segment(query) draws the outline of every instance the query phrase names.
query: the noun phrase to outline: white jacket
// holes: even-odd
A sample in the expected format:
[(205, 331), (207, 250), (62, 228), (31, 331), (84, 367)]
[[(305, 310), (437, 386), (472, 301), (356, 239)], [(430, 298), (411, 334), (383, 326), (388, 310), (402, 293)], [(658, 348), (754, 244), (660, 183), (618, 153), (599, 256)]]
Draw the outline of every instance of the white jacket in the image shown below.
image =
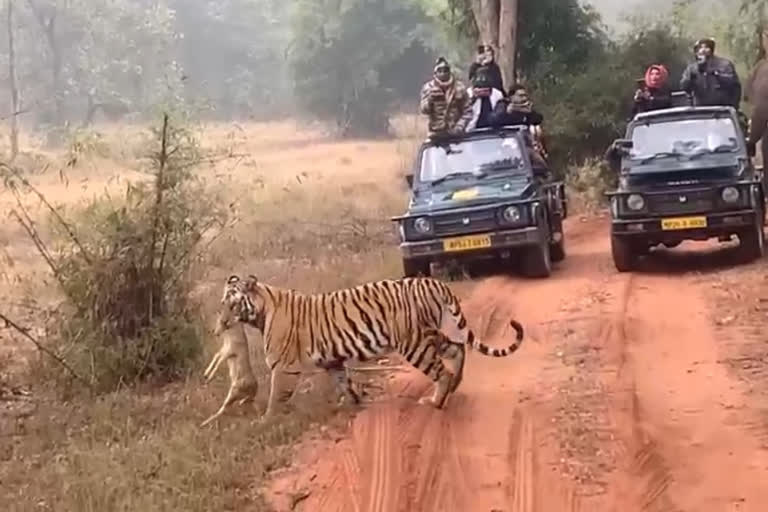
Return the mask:
[[(467, 91), (472, 105), (473, 114), (471, 119), (466, 128), (466, 131), (475, 130), (481, 110), (481, 101), (474, 101), (475, 97), (473, 88), (469, 87)], [(504, 96), (502, 92), (495, 88), (492, 87), (490, 96), (491, 110), (493, 110), (499, 100), (503, 99)]]

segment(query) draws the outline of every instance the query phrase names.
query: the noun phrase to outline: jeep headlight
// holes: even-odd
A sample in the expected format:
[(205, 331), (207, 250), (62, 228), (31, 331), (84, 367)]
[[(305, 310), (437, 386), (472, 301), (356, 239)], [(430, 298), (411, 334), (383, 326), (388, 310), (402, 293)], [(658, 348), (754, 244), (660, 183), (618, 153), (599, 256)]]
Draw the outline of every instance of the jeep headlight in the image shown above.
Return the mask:
[(419, 217), (414, 222), (414, 227), (417, 232), (421, 234), (429, 234), (432, 230), (432, 225), (429, 219), (424, 217)]
[(636, 194), (630, 194), (627, 198), (626, 202), (629, 209), (634, 211), (638, 211), (643, 209), (645, 205), (645, 201), (642, 195)]
[(502, 215), (503, 219), (507, 222), (513, 223), (518, 222), (521, 218), (521, 214), (519, 208), (515, 206), (509, 206), (503, 209)]
[(739, 192), (737, 188), (732, 186), (724, 187), (721, 192), (721, 196), (722, 200), (726, 203), (735, 203), (739, 200), (740, 196)]

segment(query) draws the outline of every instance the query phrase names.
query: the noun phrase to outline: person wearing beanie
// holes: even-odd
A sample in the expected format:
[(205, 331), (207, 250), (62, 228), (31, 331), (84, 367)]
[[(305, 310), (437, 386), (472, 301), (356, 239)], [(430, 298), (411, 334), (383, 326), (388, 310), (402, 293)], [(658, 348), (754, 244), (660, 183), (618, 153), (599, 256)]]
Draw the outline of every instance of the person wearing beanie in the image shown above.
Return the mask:
[(741, 84), (733, 63), (729, 60), (715, 55), (715, 41), (710, 38), (704, 38), (697, 41), (694, 45), (694, 50), (696, 61), (690, 64), (684, 71), (680, 83), (680, 88), (693, 96), (695, 105), (704, 106), (726, 105), (731, 106), (738, 110), (742, 94)]
[(642, 85), (635, 93), (632, 114), (632, 118), (638, 113), (654, 110), (668, 108), (672, 108), (672, 100), (670, 92), (667, 86), (668, 74), (666, 67), (660, 64), (654, 64), (647, 68)]
[(503, 92), (491, 86), (490, 70), (486, 66), (482, 66), (477, 69), (468, 92), (472, 106), (473, 115), (467, 127), (467, 131), (479, 128), (483, 128), (491, 126), (492, 116), (493, 111), (498, 102), (504, 98)]
[(436, 60), (433, 72), (433, 78), (423, 85), (421, 91), (420, 112), (428, 117), (428, 130), (430, 135), (447, 133), (451, 134), (464, 132), (472, 116), (472, 105), (465, 85), (459, 80), (455, 78), (450, 66), (445, 58), (440, 57)]

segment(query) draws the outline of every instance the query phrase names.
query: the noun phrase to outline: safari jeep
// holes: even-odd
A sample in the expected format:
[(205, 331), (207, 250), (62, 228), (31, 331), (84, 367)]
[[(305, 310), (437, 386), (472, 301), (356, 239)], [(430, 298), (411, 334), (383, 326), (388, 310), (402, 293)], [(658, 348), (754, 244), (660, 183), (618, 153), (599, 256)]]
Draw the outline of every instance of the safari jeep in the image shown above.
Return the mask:
[(391, 219), (399, 224), (400, 244), (405, 276), (432, 275), (432, 264), (449, 261), (466, 262), (490, 258), (522, 263), (523, 272), (530, 277), (549, 277), (553, 262), (565, 259), (565, 245), (562, 223), (567, 214), (563, 184), (549, 179), (546, 169), (534, 168), (530, 156), (529, 127), (514, 126), (495, 129), (481, 129), (448, 138), (428, 139), (421, 145), (416, 160), (414, 173), (406, 176), (412, 194), (406, 214)]
[(633, 270), (640, 256), (659, 244), (673, 248), (685, 240), (705, 240), (717, 237), (722, 243), (738, 236), (741, 254), (747, 261), (759, 258), (764, 254), (764, 232), (765, 193), (762, 169), (755, 169), (736, 110), (727, 106), (703, 107), (677, 107), (638, 114), (627, 126), (625, 138), (615, 141), (607, 154), (611, 166), (619, 175), (617, 190), (609, 193), (612, 219), (611, 236), (612, 255), (616, 268), (622, 272)]

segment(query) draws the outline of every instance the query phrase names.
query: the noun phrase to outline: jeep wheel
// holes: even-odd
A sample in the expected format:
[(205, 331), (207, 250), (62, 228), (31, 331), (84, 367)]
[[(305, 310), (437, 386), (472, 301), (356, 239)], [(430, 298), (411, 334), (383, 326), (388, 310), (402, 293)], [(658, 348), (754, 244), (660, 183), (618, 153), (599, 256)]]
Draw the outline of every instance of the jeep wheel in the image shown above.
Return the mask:
[(613, 235), (611, 237), (611, 248), (612, 256), (616, 269), (620, 272), (628, 272), (634, 270), (637, 264), (638, 256), (634, 251), (634, 248), (630, 241), (624, 238)]
[(523, 252), (522, 265), (523, 274), (528, 277), (539, 278), (545, 278), (551, 276), (552, 264), (550, 245), (547, 243), (541, 243), (537, 245), (526, 247)]
[(565, 243), (565, 238), (562, 232), (560, 234), (560, 240), (557, 242), (551, 243), (549, 247), (550, 249), (550, 257), (552, 262), (559, 262), (564, 260), (566, 256)]
[(427, 277), (431, 277), (430, 260), (410, 259), (403, 259), (403, 268), (405, 277), (418, 277), (422, 276)]
[(550, 238), (554, 239), (556, 236), (560, 239), (556, 241), (552, 240), (549, 241), (550, 258), (552, 262), (559, 262), (564, 260), (566, 256), (565, 243), (565, 234), (564, 234), (562, 217), (558, 214), (556, 215), (554, 220)]
[(765, 237), (763, 229), (762, 209), (759, 209), (756, 213), (754, 225), (739, 234), (740, 250), (742, 257), (747, 263), (763, 257), (765, 249), (764, 247), (765, 241)]

